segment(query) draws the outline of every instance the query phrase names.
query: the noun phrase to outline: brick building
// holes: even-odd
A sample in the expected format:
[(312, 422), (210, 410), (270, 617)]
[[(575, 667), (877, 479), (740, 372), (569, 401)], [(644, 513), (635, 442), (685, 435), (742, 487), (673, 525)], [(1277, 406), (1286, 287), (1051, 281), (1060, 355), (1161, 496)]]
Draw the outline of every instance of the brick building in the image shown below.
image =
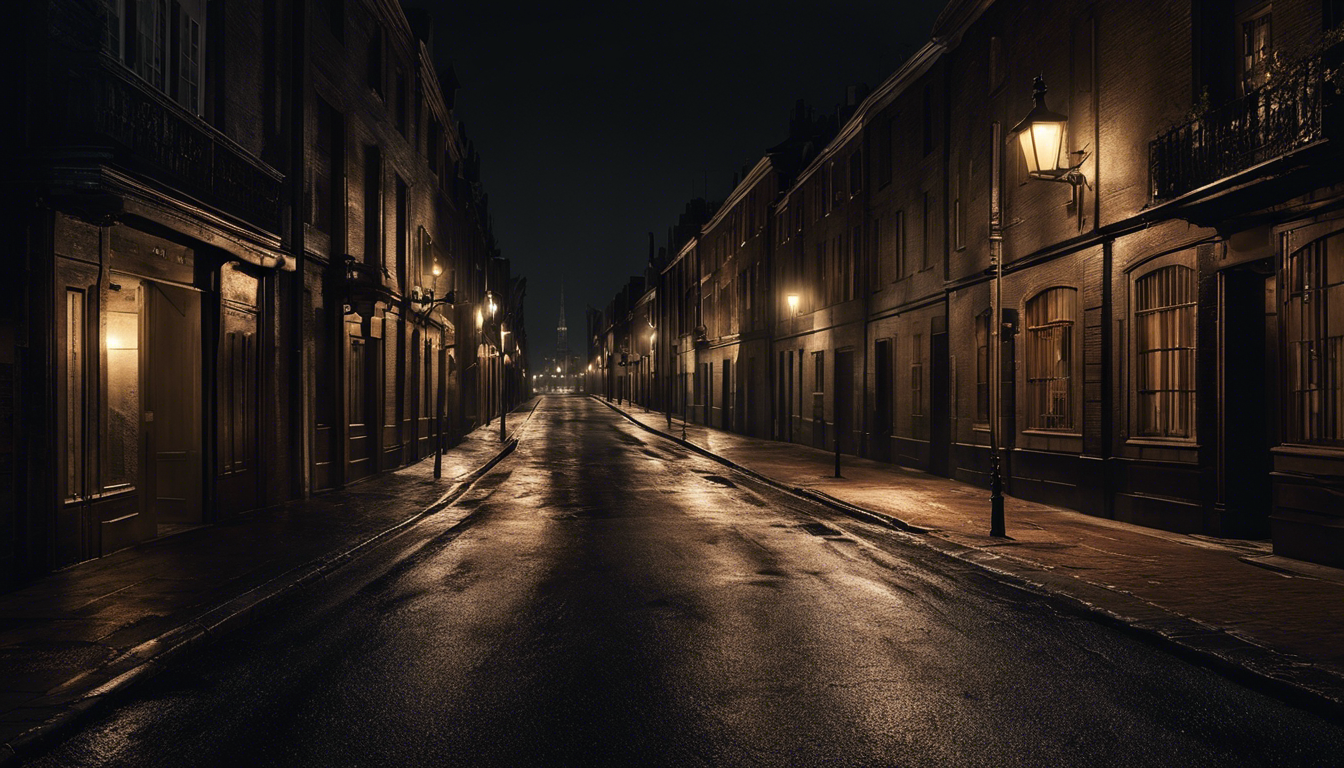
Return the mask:
[[(687, 404), (668, 403), (692, 421), (858, 454), (986, 484), (993, 425), (1002, 439), (1008, 492), (1102, 516), (1177, 531), (1272, 538), (1279, 554), (1344, 565), (1344, 195), (1339, 77), (1343, 7), (1336, 0), (1167, 0), (1136, 6), (1119, 0), (952, 0), (939, 18), (930, 41), (862, 100), (852, 93), (829, 136), (790, 173), (772, 175), (759, 163), (695, 237), (675, 246), (651, 288), (664, 293), (661, 324), (679, 334), (665, 360)], [(1033, 78), (1048, 84), (1044, 105), (1064, 118), (1059, 174), (1034, 170), (1012, 129), (1033, 109)], [(759, 327), (769, 330), (762, 389), (742, 361)], [(742, 202), (753, 190), (770, 197), (765, 239), (759, 239)], [(1002, 246), (1002, 318), (992, 317), (996, 241)], [(744, 297), (734, 285), (749, 262), (769, 275)], [(769, 426), (757, 423), (750, 395), (769, 391)]]
[[(5, 209), (20, 279), (8, 281), (0, 328), (0, 579), (8, 581), (106, 553), (183, 527), (215, 522), (408, 463), (432, 451), (439, 414), (450, 439), (498, 410), (482, 393), (500, 360), (497, 325), (470, 321), (492, 287), (504, 322), (520, 316), (522, 296), (493, 243), (476, 159), (452, 114), (453, 82), (435, 70), (426, 34), (417, 34), (397, 4), (386, 0), (230, 1), (46, 0), (25, 4), (7, 29), (19, 119), (5, 122), (17, 165), (4, 184), (18, 204)], [(503, 353), (514, 357), (515, 340), (506, 335)]]

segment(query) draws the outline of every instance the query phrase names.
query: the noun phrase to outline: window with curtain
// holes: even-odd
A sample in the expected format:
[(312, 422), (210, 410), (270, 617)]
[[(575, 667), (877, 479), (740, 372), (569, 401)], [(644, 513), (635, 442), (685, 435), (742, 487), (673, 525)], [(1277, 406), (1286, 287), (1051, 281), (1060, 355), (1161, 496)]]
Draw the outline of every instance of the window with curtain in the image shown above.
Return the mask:
[(1183, 266), (1169, 266), (1154, 271), (1138, 279), (1134, 287), (1134, 304), (1136, 415), (1135, 435), (1149, 437), (1186, 438), (1194, 436), (1195, 382), (1195, 312), (1196, 290), (1194, 270)]
[(1066, 286), (1043, 290), (1026, 303), (1026, 338), (1026, 429), (1074, 431), (1076, 427), (1074, 415), (1073, 339), (1077, 313), (1077, 290)]
[(1314, 241), (1285, 256), (1284, 324), (1286, 347), (1286, 387), (1289, 395), (1286, 423), (1287, 438), (1290, 442), (1326, 445), (1344, 445), (1344, 231)]

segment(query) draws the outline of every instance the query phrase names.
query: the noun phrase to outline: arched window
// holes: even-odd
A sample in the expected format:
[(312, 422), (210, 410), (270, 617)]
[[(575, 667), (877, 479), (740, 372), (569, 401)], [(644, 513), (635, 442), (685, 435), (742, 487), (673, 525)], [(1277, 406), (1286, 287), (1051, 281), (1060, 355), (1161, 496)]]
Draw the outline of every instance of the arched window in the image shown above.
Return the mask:
[(1287, 437), (1292, 442), (1344, 446), (1344, 233), (1337, 233), (1312, 242), (1285, 257), (1285, 291), (1286, 383), (1288, 392)]
[(1134, 319), (1136, 366), (1136, 434), (1140, 436), (1186, 438), (1194, 435), (1195, 383), (1195, 312), (1196, 290), (1194, 269), (1178, 265), (1161, 268), (1141, 277), (1135, 282)]
[(1073, 371), (1074, 328), (1077, 317), (1077, 290), (1069, 287), (1055, 287), (1043, 291), (1028, 301), (1025, 307), (1027, 408), (1026, 429), (1072, 431), (1076, 429), (1074, 414)]

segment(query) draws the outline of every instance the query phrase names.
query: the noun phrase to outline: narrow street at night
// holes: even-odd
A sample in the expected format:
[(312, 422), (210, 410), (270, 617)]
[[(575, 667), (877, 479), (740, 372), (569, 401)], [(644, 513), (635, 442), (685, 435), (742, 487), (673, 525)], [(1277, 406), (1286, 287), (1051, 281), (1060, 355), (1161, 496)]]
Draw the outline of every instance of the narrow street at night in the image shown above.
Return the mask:
[(859, 521), (759, 483), (633, 425), (594, 398), (547, 396), (519, 431), (519, 447), (450, 507), (383, 541), (312, 590), (290, 598), (276, 619), (261, 621), (170, 668), (33, 766), (435, 765), (1328, 765), (1344, 753), (1344, 729), (992, 578), (983, 570), (918, 545), (913, 537)]

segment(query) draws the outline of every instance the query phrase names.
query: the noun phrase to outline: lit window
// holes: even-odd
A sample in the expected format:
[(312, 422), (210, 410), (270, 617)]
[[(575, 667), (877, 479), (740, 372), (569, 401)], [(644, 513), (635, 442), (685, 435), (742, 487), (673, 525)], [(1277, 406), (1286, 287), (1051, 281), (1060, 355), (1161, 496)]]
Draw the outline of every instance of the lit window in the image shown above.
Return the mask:
[(1287, 386), (1289, 397), (1287, 420), (1287, 438), (1293, 442), (1332, 445), (1344, 445), (1344, 233), (1337, 233), (1308, 244), (1286, 256), (1284, 268), (1287, 286), (1285, 293), (1285, 330), (1287, 349)]
[(1145, 275), (1135, 282), (1135, 318), (1137, 414), (1136, 435), (1152, 437), (1192, 437), (1194, 428), (1195, 389), (1194, 384), (1195, 350), (1195, 272), (1184, 266), (1169, 266)]
[(1058, 286), (1041, 292), (1026, 304), (1026, 344), (1027, 414), (1026, 429), (1074, 431), (1075, 427), (1073, 401), (1073, 330), (1076, 319), (1076, 289)]

